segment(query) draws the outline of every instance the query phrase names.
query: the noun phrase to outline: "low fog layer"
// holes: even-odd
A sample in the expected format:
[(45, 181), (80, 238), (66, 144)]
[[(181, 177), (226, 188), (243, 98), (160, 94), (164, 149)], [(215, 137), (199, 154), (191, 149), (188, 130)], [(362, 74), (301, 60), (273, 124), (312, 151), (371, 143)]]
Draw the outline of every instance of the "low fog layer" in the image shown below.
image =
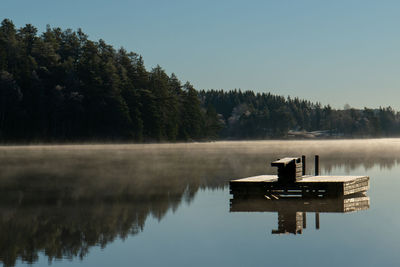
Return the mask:
[(169, 210), (176, 210), (183, 201), (190, 202), (200, 188), (217, 189), (225, 187), (231, 179), (276, 172), (270, 165), (271, 161), (286, 156), (300, 156), (304, 153), (308, 158), (308, 173), (313, 172), (313, 156), (318, 153), (321, 158), (321, 167), (322, 173), (351, 170), (359, 167), (368, 175), (368, 169), (378, 165), (383, 168), (392, 168), (400, 161), (400, 139), (381, 139), (377, 140), (305, 141), (264, 141), (173, 144), (107, 145), (18, 146), (5, 146), (0, 148), (0, 260), (6, 266), (13, 266), (18, 258), (30, 263), (37, 261), (40, 251), (44, 252), (49, 260), (64, 258), (84, 257), (92, 246), (100, 245), (104, 247), (116, 238), (124, 238), (141, 232), (149, 215), (161, 220)]
[[(307, 155), (307, 173), (313, 173), (313, 155), (320, 155), (322, 173), (331, 173), (335, 167), (344, 167), (347, 171), (361, 166), (367, 170), (377, 164), (384, 168), (390, 168), (400, 161), (400, 139), (374, 139), (372, 140), (284, 141), (215, 142), (211, 143), (151, 144), (85, 145), (37, 146), (8, 146), (0, 147), (0, 188), (9, 187), (15, 189), (22, 183), (24, 188), (45, 190), (52, 187), (69, 190), (73, 197), (91, 197), (98, 194), (133, 193), (140, 192), (149, 195), (160, 189), (174, 190), (181, 187), (196, 190), (200, 187), (221, 187), (226, 185), (229, 180), (254, 175), (275, 173), (276, 170), (270, 167), (270, 162), (280, 157)], [(145, 193), (139, 189), (152, 185)]]

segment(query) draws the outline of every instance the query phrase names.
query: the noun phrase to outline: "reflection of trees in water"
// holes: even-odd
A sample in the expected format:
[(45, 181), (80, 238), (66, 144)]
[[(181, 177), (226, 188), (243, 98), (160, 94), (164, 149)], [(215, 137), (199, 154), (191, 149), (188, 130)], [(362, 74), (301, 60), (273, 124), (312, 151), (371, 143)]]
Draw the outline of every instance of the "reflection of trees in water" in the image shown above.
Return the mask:
[(400, 160), (400, 154), (398, 158), (357, 158), (351, 159), (347, 158), (333, 159), (322, 159), (322, 165), (321, 163), (323, 169), (326, 174), (333, 174), (334, 170), (343, 168), (347, 174), (348, 173), (361, 167), (367, 171), (371, 169), (376, 166), (378, 166), (382, 169), (386, 169), (390, 170), (398, 164)]
[(64, 195), (58, 199), (53, 193), (49, 198), (43, 197), (36, 199), (32, 196), (25, 196), (21, 202), (16, 204), (12, 198), (2, 197), (0, 209), (0, 260), (7, 266), (13, 266), (18, 258), (29, 263), (35, 262), (38, 258), (38, 253), (43, 251), (49, 260), (78, 257), (82, 259), (89, 251), (90, 247), (95, 246), (104, 247), (117, 238), (125, 239), (129, 235), (134, 235), (143, 230), (146, 218), (151, 215), (160, 220), (164, 217), (168, 210), (177, 208), (186, 195), (186, 191), (180, 192), (176, 191), (162, 194), (147, 196), (138, 192), (134, 196), (116, 195), (114, 200), (110, 196), (102, 200), (97, 199), (71, 200)]
[(54, 205), (44, 205), (20, 206), (14, 210), (7, 208), (0, 208), (3, 215), (0, 221), (0, 225), (1, 229), (0, 234), (0, 256), (5, 266), (13, 266), (17, 258), (27, 262), (32, 263), (37, 260), (39, 251), (43, 251), (50, 261), (54, 259), (67, 258), (72, 258), (76, 256), (83, 257), (88, 253), (90, 247), (97, 245), (103, 247), (117, 237), (125, 238), (129, 234), (135, 234), (143, 229), (146, 213), (141, 212), (127, 204), (118, 204), (82, 205), (82, 202), (75, 205), (60, 206)]
[(161, 220), (169, 210), (176, 210), (183, 201), (191, 202), (199, 188), (210, 189), (221, 189), (232, 179), (275, 172), (268, 163), (277, 158), (288, 156), (306, 155), (308, 159), (308, 173), (313, 170), (313, 155), (317, 154), (321, 155), (321, 166), (324, 173), (330, 173), (338, 167), (350, 171), (363, 166), (367, 170), (377, 165), (389, 169), (395, 166), (400, 159), (400, 145), (386, 144), (379, 141), (368, 143), (356, 141), (269, 142), (229, 142), (198, 144), (110, 146), (78, 146), (19, 148), (0, 148), (0, 259), (7, 266), (12, 266), (18, 258), (28, 262), (36, 261), (38, 253), (43, 251), (49, 259), (83, 257), (87, 254), (90, 247), (97, 245), (104, 246), (118, 237), (125, 238), (142, 230), (147, 216), (151, 215)]
[[(1, 163), (4, 171), (1, 177), (0, 185), (0, 260), (7, 266), (13, 266), (18, 258), (31, 263), (37, 260), (39, 252), (43, 252), (50, 260), (62, 258), (84, 257), (92, 246), (98, 245), (103, 246), (117, 238), (124, 238), (131, 234), (136, 234), (143, 229), (146, 218), (151, 215), (160, 221), (169, 210), (176, 210), (183, 201), (192, 201), (199, 188), (222, 188), (224, 183), (217, 179), (209, 183), (212, 178), (206, 175), (207, 170), (214, 168), (206, 163), (199, 161), (195, 164), (191, 164), (179, 155), (143, 154), (130, 153), (122, 156), (111, 152), (108, 156), (99, 156), (94, 153), (81, 155), (80, 153), (64, 155), (55, 153), (35, 155), (7, 155)], [(183, 165), (175, 164), (182, 161)]]

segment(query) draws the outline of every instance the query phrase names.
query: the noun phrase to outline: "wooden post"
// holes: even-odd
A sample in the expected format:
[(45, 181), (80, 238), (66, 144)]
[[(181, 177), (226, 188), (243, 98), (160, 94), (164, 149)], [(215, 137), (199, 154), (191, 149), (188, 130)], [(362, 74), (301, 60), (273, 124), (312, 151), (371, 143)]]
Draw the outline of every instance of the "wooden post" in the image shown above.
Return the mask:
[(318, 176), (319, 174), (319, 155), (315, 155), (315, 176)]
[(304, 155), (302, 155), (302, 174), (304, 177), (306, 170), (306, 156)]
[(304, 212), (302, 213), (303, 219), (303, 229), (306, 229), (306, 212)]
[(319, 212), (316, 212), (315, 215), (315, 225), (316, 229), (319, 229), (320, 227), (319, 216)]

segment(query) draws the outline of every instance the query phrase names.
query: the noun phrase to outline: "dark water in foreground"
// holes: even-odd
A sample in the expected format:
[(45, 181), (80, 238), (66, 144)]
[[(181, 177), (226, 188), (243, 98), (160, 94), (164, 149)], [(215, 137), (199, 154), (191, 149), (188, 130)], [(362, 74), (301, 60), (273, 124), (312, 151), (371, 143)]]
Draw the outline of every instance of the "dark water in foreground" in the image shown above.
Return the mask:
[[(382, 140), (229, 142), (197, 144), (151, 145), (111, 145), (0, 147), (0, 261), (6, 266), (48, 266), (110, 266), (328, 266), (398, 266), (400, 262), (400, 211), (399, 204), (400, 176), (400, 139), (382, 139)], [(306, 225), (301, 234), (276, 235), (271, 232), (278, 229), (278, 212), (230, 212), (230, 198), (228, 183), (231, 179), (275, 172), (267, 163), (283, 156), (298, 156), (307, 154), (310, 168), (313, 154), (320, 154), (322, 174), (349, 174), (370, 176), (370, 207), (353, 213), (319, 213), (319, 229), (315, 229), (315, 212), (306, 212)], [(291, 213), (293, 206), (278, 206), (282, 214), (288, 211), (294, 222), (304, 223), (302, 213)]]

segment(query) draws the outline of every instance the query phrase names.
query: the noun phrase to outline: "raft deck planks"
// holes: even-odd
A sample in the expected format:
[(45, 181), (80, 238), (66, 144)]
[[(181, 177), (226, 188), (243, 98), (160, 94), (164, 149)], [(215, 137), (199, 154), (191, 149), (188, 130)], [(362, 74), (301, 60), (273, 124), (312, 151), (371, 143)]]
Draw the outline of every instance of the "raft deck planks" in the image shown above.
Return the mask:
[(369, 188), (369, 176), (302, 176), (300, 180), (292, 183), (279, 183), (277, 175), (261, 175), (259, 176), (250, 177), (230, 181), (231, 194), (236, 195), (266, 195), (271, 194), (274, 196), (286, 196), (297, 195), (305, 196), (309, 195), (330, 196), (343, 196), (350, 195), (367, 191)]

